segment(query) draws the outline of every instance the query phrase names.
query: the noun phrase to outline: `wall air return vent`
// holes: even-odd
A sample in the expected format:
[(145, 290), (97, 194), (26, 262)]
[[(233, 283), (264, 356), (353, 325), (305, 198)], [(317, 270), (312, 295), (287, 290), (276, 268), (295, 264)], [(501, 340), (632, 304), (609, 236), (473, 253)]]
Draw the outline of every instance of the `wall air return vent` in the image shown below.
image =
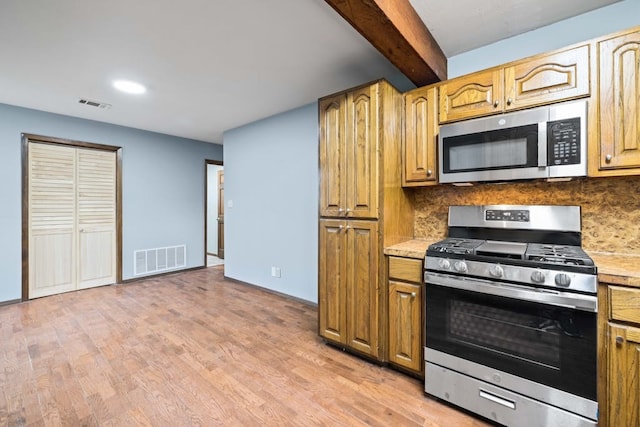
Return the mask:
[(86, 99), (80, 99), (79, 98), (78, 103), (89, 106), (96, 107), (102, 109), (107, 109), (111, 108), (111, 104), (98, 102), (99, 101), (94, 101)]
[(158, 248), (139, 250), (134, 251), (134, 275), (136, 276), (169, 271), (186, 267), (186, 244), (177, 246)]

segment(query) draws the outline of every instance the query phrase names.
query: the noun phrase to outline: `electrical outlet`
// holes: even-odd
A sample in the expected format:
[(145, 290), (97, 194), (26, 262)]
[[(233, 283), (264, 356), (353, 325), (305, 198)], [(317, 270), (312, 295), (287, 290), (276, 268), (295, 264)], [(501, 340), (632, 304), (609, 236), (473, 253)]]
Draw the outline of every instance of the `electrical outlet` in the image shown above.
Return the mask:
[(272, 266), (271, 272), (271, 276), (273, 277), (280, 278), (281, 276), (281, 269), (278, 267)]

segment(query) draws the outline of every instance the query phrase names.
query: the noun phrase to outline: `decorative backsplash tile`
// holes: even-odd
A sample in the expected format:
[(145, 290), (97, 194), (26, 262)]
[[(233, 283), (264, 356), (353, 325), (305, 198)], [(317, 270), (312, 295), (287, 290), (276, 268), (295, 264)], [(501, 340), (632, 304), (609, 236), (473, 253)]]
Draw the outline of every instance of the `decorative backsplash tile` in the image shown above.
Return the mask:
[(577, 205), (582, 207), (582, 220), (583, 246), (586, 250), (630, 254), (640, 254), (640, 177), (626, 177), (624, 178), (587, 178), (564, 182), (530, 182), (498, 184), (480, 184), (469, 187), (459, 187), (443, 185), (415, 190), (415, 217), (414, 232), (416, 238), (437, 240), (446, 237), (448, 206), (453, 205), (516, 204), (543, 205)]

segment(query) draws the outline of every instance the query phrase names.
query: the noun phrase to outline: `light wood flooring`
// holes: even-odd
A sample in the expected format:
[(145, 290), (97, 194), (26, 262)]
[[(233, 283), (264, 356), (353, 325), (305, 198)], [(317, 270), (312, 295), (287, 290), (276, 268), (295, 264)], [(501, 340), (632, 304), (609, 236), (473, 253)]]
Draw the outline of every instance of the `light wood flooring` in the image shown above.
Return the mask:
[(317, 335), (316, 307), (250, 286), (224, 280), (221, 266), (170, 275), (126, 284), (79, 291), (0, 307), (0, 426), (133, 426), (237, 426), (273, 425), (282, 426), (344, 425), (407, 426), (482, 426), (483, 422), (425, 396), (422, 381), (360, 359), (325, 344)]

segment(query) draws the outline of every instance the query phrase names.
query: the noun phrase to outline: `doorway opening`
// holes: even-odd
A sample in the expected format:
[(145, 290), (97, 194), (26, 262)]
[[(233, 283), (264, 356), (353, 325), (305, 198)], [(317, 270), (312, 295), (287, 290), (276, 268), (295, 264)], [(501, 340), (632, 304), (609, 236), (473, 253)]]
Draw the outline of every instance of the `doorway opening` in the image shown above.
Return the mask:
[(206, 170), (205, 181), (205, 266), (210, 267), (224, 265), (224, 170), (222, 161), (206, 160), (205, 165)]

